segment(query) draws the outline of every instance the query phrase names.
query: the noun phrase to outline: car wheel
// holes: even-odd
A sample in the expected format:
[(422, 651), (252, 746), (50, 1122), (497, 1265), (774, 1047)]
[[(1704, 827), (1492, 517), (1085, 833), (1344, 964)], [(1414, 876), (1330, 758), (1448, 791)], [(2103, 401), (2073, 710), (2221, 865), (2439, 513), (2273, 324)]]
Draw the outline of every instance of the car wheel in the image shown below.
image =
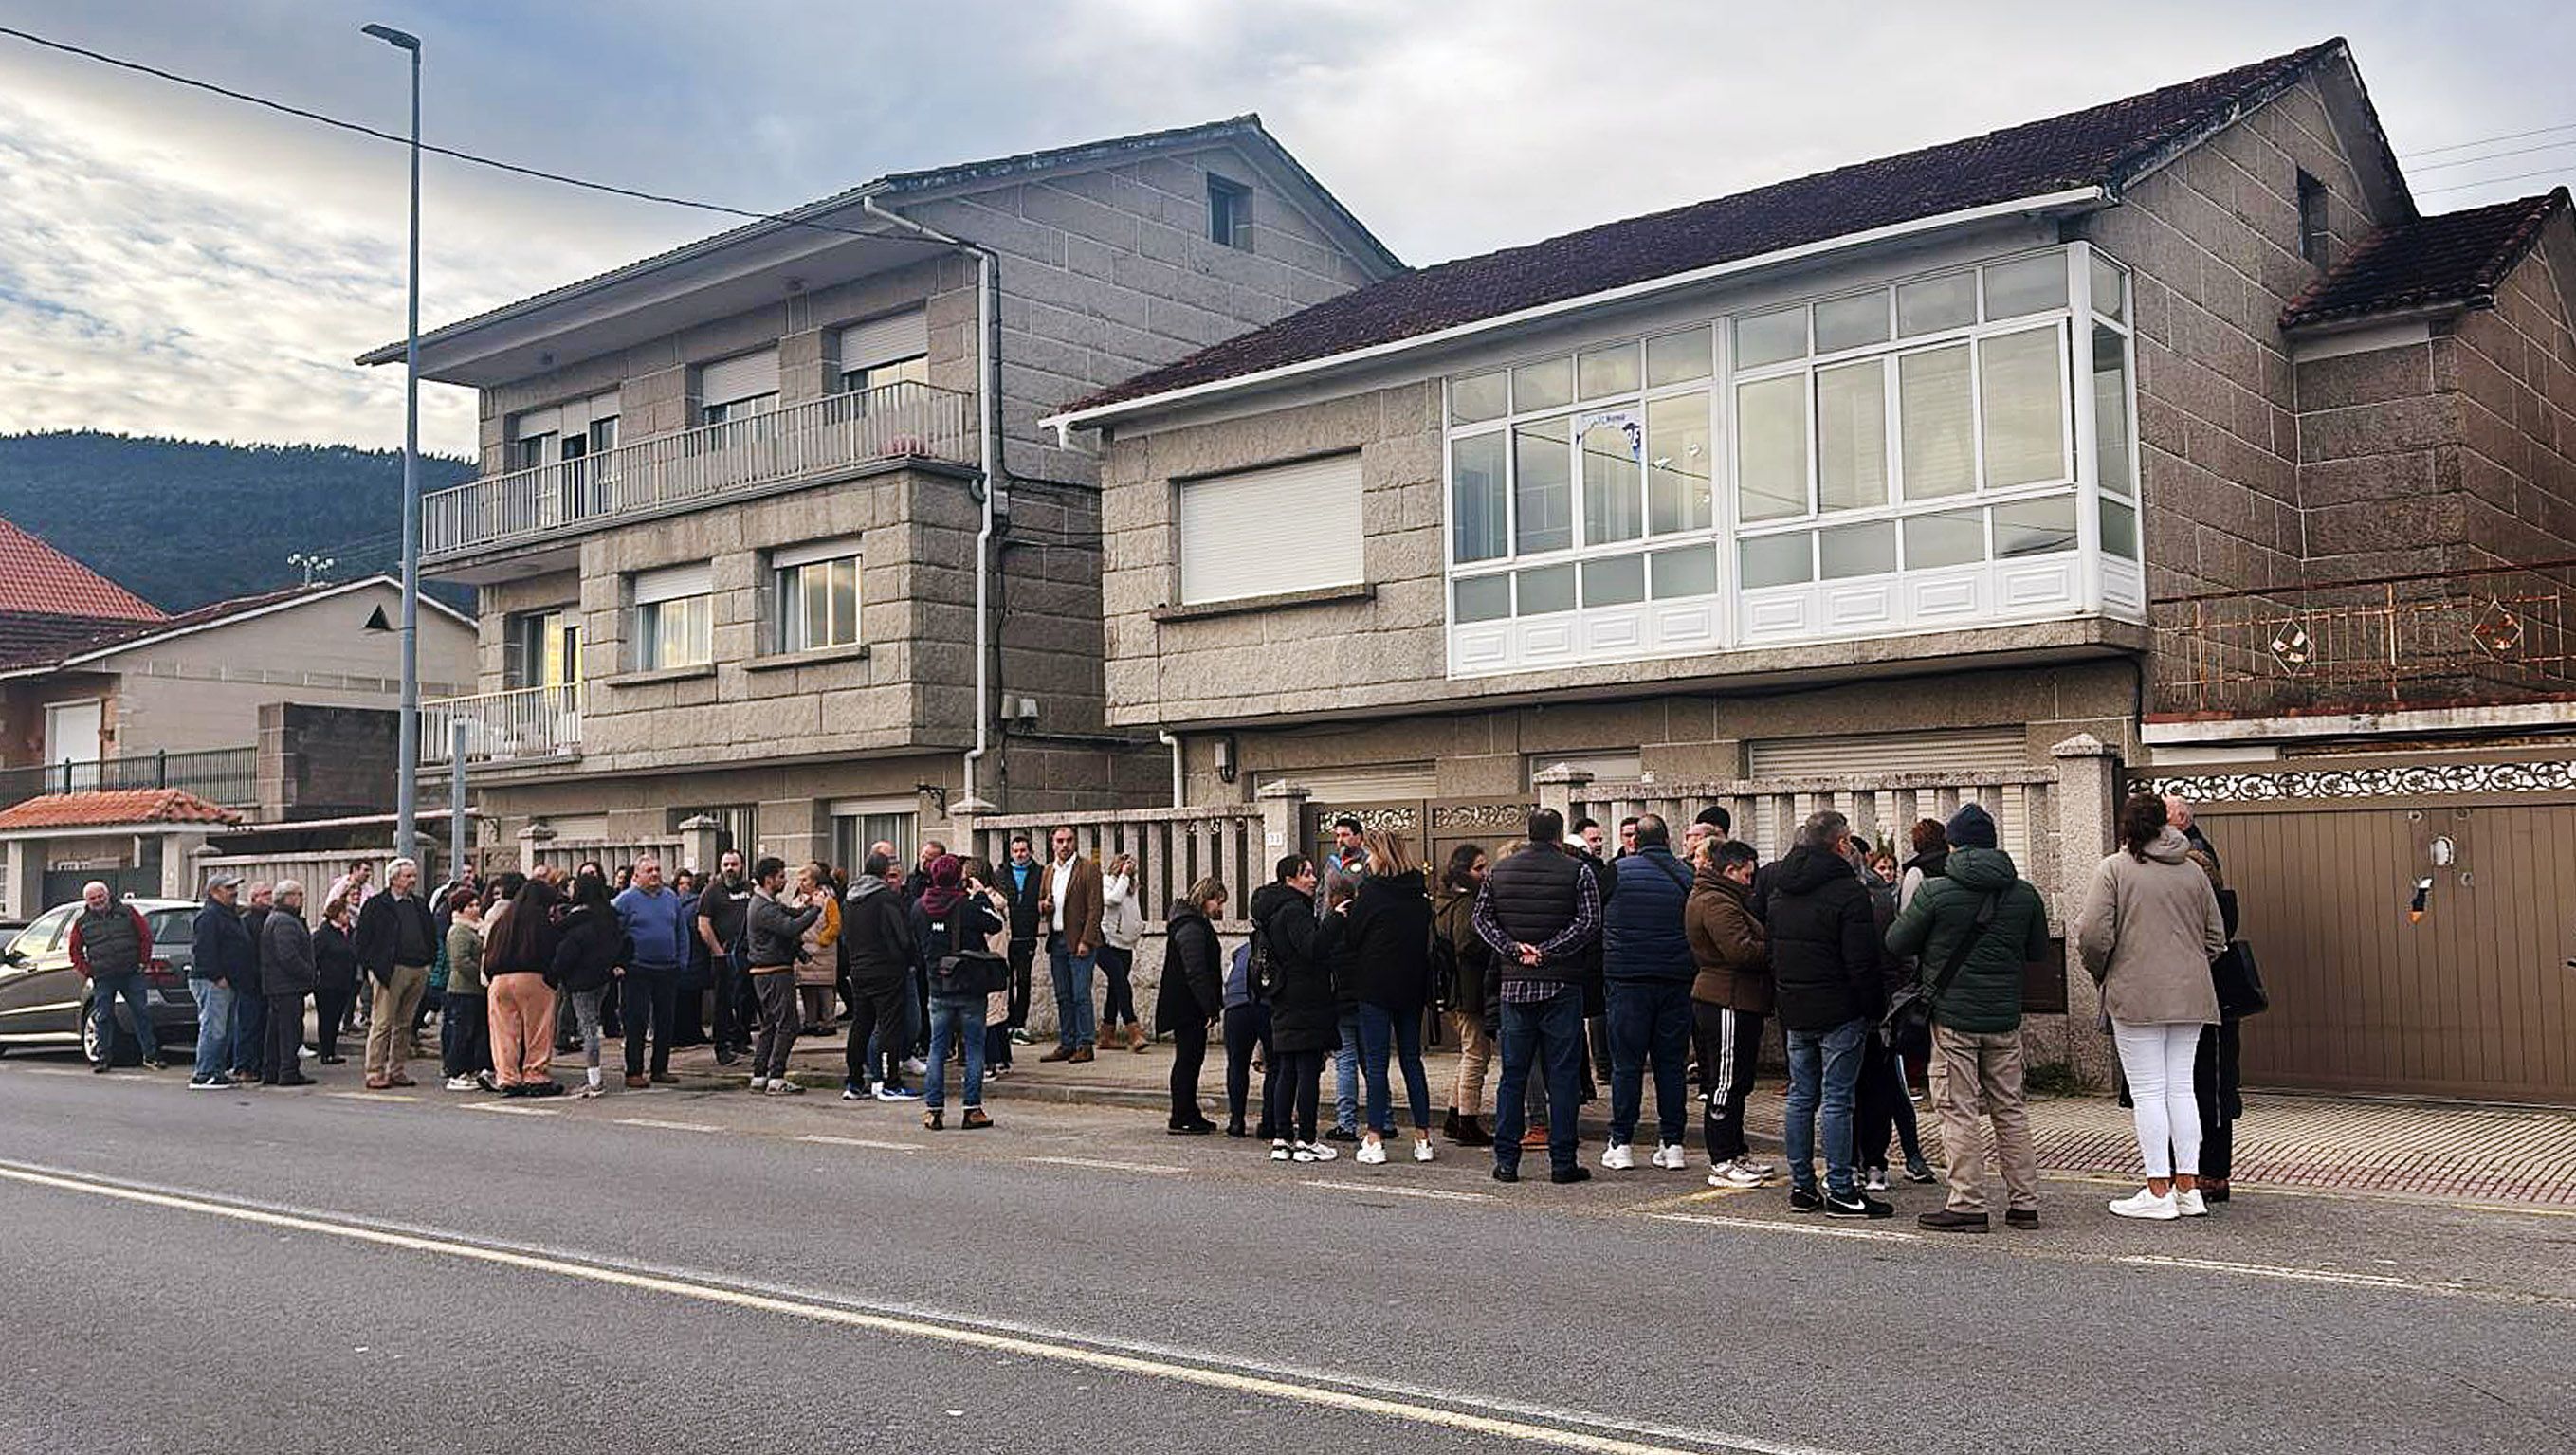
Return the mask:
[(81, 1044), (84, 1059), (94, 1066), (107, 1057), (98, 1044), (98, 1035), (91, 997), (85, 993), (79, 1007)]

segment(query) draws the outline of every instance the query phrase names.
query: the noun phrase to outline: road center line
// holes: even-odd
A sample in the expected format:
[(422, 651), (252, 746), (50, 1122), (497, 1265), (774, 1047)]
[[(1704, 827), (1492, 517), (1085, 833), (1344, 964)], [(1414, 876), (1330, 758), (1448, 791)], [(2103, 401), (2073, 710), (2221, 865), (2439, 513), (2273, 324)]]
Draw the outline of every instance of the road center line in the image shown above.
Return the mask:
[(1032, 1163), (1087, 1168), (1100, 1168), (1158, 1175), (1172, 1175), (1185, 1174), (1189, 1169), (1182, 1166), (1064, 1156), (1029, 1156), (1021, 1160)]
[(1707, 1215), (1663, 1212), (1648, 1214), (1652, 1219), (1685, 1223), (1858, 1240), (1909, 1243), (1920, 1242), (1919, 1235), (1897, 1231)]
[(1366, 1182), (1309, 1179), (1303, 1185), (1316, 1188), (1429, 1199), (1463, 1201), (1492, 1201), (1492, 1196), (1483, 1192), (1413, 1188)]
[(901, 1142), (814, 1134), (797, 1136), (795, 1141), (815, 1144), (891, 1151), (903, 1153), (916, 1153), (925, 1149), (921, 1145)]
[[(871, 1311), (786, 1292), (764, 1292), (676, 1274), (589, 1262), (564, 1253), (519, 1248), (432, 1230), (394, 1231), (306, 1210), (249, 1206), (11, 1162), (0, 1162), (0, 1177), (27, 1185), (400, 1250), (442, 1256), (822, 1323), (1133, 1375), (1530, 1444), (1602, 1455), (1694, 1455), (1711, 1447), (1757, 1455), (1841, 1455), (1833, 1451), (1705, 1431), (1640, 1431), (1687, 1444), (1658, 1444), (1595, 1431), (1622, 1426), (1616, 1419), (1579, 1412), (1545, 1412), (1532, 1419), (1501, 1418), (1465, 1406), (1491, 1404), (1470, 1395), (1415, 1390), (1407, 1400), (1225, 1367), (1223, 1356), (1174, 1351), (1134, 1352), (965, 1317)], [(1538, 1418), (1562, 1419), (1564, 1426), (1536, 1422)], [(1452, 1400), (1459, 1408), (1427, 1402), (1432, 1399)]]
[(2413, 1291), (2449, 1291), (2441, 1285), (2432, 1285), (2395, 1276), (2245, 1263), (2164, 1255), (2132, 1255), (2117, 1260), (2127, 1265), (2189, 1269), (2240, 1274), (2285, 1280)]
[(721, 1125), (648, 1118), (619, 1118), (617, 1124), (646, 1128), (704, 1133), (712, 1133), (725, 1131)]

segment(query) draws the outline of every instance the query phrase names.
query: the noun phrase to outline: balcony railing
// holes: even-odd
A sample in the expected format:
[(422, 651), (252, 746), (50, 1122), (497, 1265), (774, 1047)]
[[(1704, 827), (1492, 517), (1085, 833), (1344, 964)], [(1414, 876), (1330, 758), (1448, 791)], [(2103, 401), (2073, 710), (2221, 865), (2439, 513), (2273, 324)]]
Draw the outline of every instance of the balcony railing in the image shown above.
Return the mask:
[(423, 764), (444, 766), (450, 762), (456, 723), (465, 727), (464, 752), (468, 763), (517, 761), (569, 757), (580, 753), (583, 689), (577, 684), (516, 689), (426, 701), (421, 706), (420, 746)]
[(790, 481), (836, 466), (916, 456), (972, 465), (978, 449), (972, 396), (910, 381), (825, 398), (767, 413), (644, 439), (587, 456), (483, 478), (423, 497), (423, 553), (432, 558), (542, 537), (559, 529), (712, 498), (746, 487)]
[(2156, 651), (2151, 713), (2166, 718), (2266, 717), (2508, 705), (2576, 699), (2576, 558), (2486, 569), (2425, 573), (2288, 588), (2159, 599), (2152, 604)]
[(243, 807), (257, 803), (256, 747), (247, 746), (206, 750), (149, 753), (87, 762), (72, 761), (0, 770), (0, 809), (46, 794), (134, 789), (178, 788), (220, 806)]

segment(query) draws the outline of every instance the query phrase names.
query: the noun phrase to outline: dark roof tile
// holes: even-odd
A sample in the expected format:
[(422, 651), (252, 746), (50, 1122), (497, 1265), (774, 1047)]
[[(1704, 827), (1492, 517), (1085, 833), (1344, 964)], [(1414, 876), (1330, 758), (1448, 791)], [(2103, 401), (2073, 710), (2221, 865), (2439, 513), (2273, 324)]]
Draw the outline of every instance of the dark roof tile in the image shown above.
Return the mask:
[(1069, 407), (1076, 411), (1319, 359), (1628, 285), (1868, 230), (2087, 185), (2118, 186), (2292, 81), (2312, 63), (2344, 48), (2339, 39), (2141, 95), (1964, 140), (1845, 167), (1655, 214), (1604, 224), (1544, 241), (1404, 273), (1309, 307), (1278, 322), (1137, 376)]
[(2284, 329), (2404, 309), (2445, 304), (2486, 305), (2508, 272), (2529, 250), (2550, 218), (2570, 208), (2570, 192), (2564, 186), (2547, 194), (2377, 228), (2283, 310), (2280, 324)]

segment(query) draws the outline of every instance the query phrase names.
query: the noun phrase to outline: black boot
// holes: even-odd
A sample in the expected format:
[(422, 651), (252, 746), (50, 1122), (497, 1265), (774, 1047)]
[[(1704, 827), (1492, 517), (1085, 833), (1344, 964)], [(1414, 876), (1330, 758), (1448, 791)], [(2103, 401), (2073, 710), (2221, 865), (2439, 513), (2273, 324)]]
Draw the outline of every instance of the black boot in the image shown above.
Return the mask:
[(1451, 1138), (1461, 1146), (1473, 1148), (1489, 1147), (1493, 1145), (1493, 1136), (1482, 1127), (1479, 1119), (1473, 1116), (1460, 1116), (1459, 1121), (1459, 1131)]

